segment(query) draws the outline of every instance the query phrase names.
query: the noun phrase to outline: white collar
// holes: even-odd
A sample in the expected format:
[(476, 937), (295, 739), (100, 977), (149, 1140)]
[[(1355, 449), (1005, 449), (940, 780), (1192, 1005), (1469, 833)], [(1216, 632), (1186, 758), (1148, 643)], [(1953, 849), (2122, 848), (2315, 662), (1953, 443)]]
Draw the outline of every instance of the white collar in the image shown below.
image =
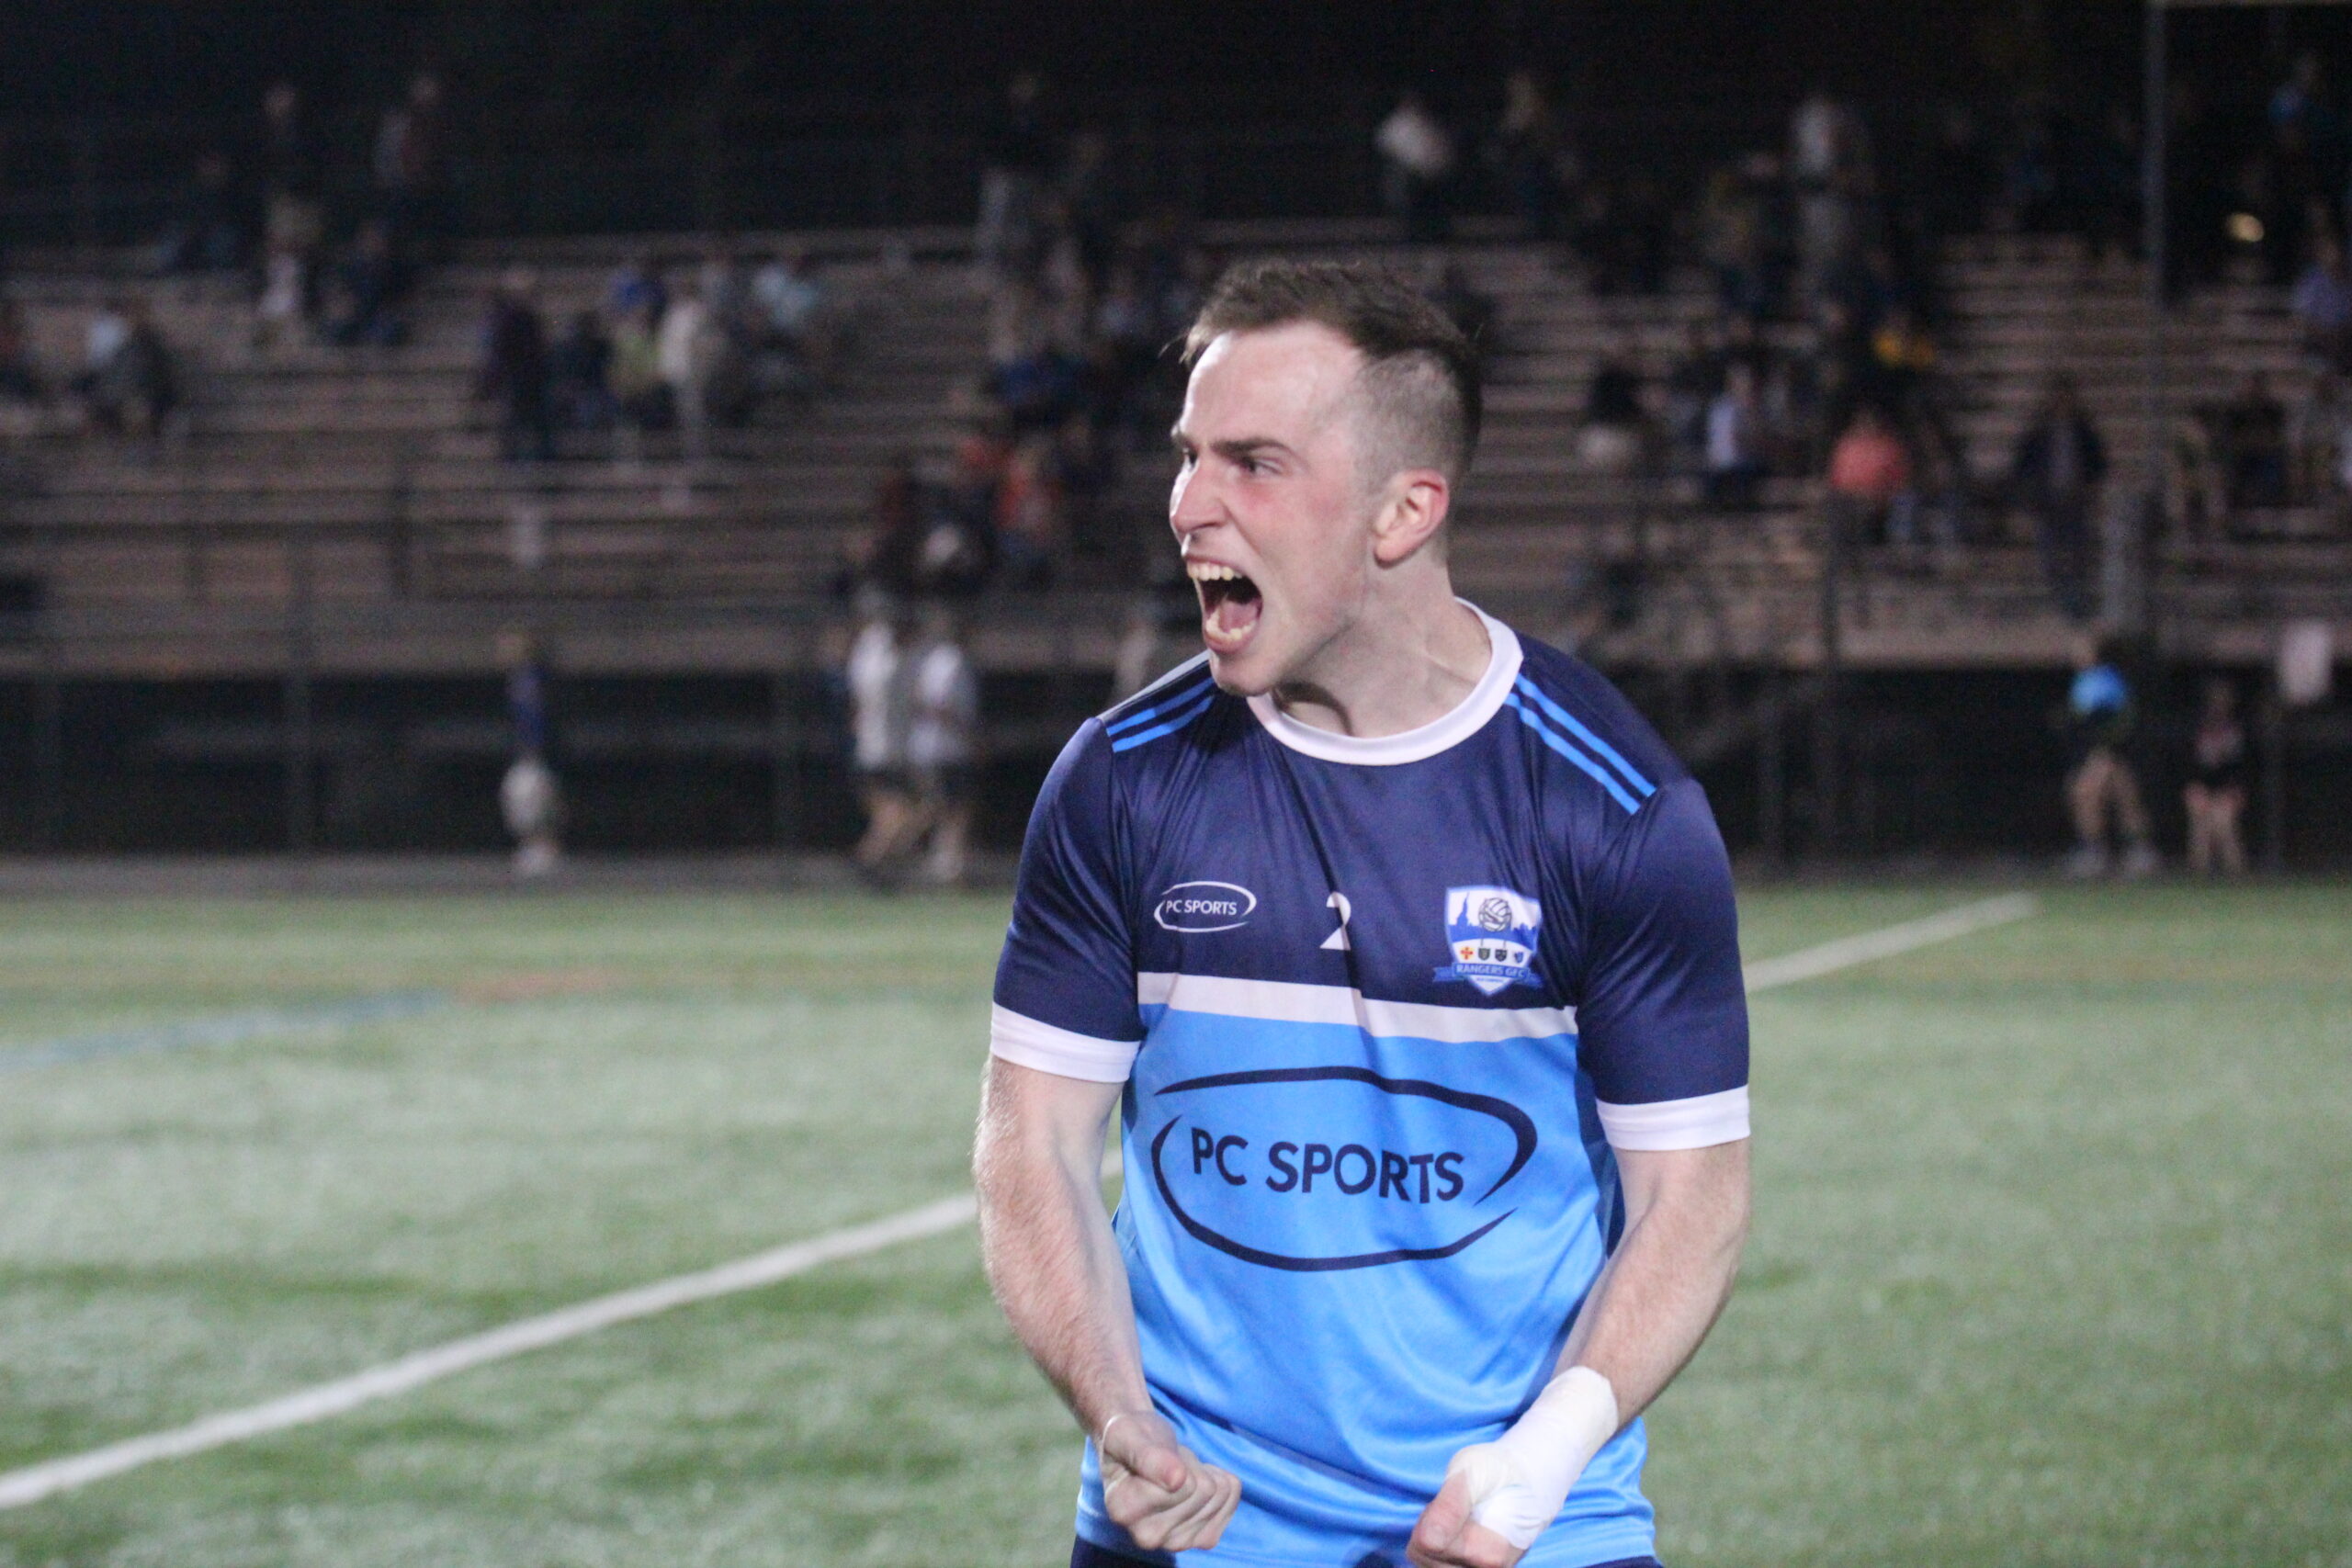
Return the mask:
[(1522, 665), (1521, 647), (1510, 628), (1466, 601), (1459, 601), (1479, 616), (1490, 639), (1490, 656), (1487, 669), (1465, 698), (1452, 710), (1426, 725), (1393, 735), (1370, 738), (1349, 736), (1305, 724), (1283, 713), (1269, 693), (1248, 698), (1250, 709), (1270, 736), (1293, 750), (1323, 761), (1364, 765), (1392, 765), (1431, 757), (1463, 741), (1482, 728), (1501, 708)]

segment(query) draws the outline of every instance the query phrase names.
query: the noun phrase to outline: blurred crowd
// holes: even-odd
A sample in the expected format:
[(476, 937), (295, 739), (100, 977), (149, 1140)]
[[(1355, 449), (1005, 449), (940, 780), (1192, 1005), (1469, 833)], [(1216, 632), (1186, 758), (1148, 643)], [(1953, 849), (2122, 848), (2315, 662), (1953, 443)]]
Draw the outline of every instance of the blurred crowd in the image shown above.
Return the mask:
[(802, 410), (831, 381), (850, 344), (855, 313), (798, 251), (743, 254), (721, 248), (682, 268), (667, 268), (650, 252), (634, 256), (612, 275), (600, 299), (574, 301), (558, 323), (532, 269), (510, 267), (487, 302), (480, 332), (475, 396), (493, 411), (503, 457), (533, 461), (605, 450), (625, 462), (642, 457), (650, 434), (673, 433), (678, 452), (691, 460), (707, 455), (712, 431), (742, 428), (770, 407)]

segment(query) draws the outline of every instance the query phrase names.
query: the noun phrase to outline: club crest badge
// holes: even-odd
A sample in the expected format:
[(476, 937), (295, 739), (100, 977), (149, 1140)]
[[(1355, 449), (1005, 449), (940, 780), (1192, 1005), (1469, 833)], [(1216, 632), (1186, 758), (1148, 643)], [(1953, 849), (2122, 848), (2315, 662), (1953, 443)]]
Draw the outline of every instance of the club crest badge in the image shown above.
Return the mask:
[(1536, 985), (1532, 970), (1542, 917), (1540, 904), (1510, 889), (1496, 886), (1466, 886), (1447, 889), (1445, 907), (1445, 927), (1453, 963), (1435, 971), (1435, 980), (1465, 980), (1489, 997), (1514, 984)]

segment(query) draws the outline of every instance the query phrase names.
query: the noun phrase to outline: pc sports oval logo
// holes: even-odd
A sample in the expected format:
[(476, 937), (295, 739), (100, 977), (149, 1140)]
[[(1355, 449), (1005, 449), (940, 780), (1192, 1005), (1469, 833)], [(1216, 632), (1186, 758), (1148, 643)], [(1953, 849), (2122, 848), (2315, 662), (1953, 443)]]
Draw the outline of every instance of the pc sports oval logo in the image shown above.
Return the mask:
[(1179, 932), (1200, 934), (1233, 930), (1245, 924), (1260, 901), (1252, 891), (1237, 885), (1215, 881), (1195, 881), (1177, 884), (1165, 890), (1154, 908), (1154, 919), (1163, 929)]
[(1537, 1131), (1530, 1116), (1508, 1101), (1422, 1080), (1385, 1077), (1361, 1067), (1338, 1066), (1232, 1072), (1182, 1080), (1155, 1092), (1154, 1104), (1172, 1112), (1148, 1144), (1153, 1184), (1169, 1214), (1194, 1239), (1247, 1263), (1290, 1271), (1316, 1272), (1443, 1259), (1470, 1247), (1510, 1218), (1517, 1204), (1504, 1194), (1536, 1153)]

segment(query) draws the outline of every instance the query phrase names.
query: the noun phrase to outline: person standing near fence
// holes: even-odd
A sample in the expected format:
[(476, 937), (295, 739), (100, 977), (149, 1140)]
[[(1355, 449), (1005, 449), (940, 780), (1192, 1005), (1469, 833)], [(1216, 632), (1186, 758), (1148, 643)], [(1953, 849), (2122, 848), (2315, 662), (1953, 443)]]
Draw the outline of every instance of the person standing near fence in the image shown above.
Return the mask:
[[(2117, 866), (2126, 877), (2146, 876), (2161, 867), (2139, 783), (2126, 750), (2135, 722), (2132, 690), (2120, 668), (2120, 652), (2110, 639), (2085, 640), (2068, 697), (2066, 725), (2072, 762), (2065, 788), (2078, 844), (2065, 864), (2069, 876), (2097, 879)], [(2119, 861), (2110, 856), (2109, 829), (2110, 817), (2123, 849)]]
[(907, 679), (909, 712), (907, 758), (914, 780), (922, 822), (929, 839), (926, 875), (934, 884), (952, 886), (962, 880), (966, 867), (972, 814), (978, 714), (978, 682), (961, 642), (956, 613), (946, 604), (933, 604), (925, 615), (923, 647), (913, 657)]
[(2227, 677), (2216, 675), (2205, 682), (2200, 716), (2191, 746), (2191, 775), (2183, 791), (2188, 825), (2187, 858), (2191, 872), (2203, 876), (2218, 871), (2234, 877), (2247, 870), (2241, 825), (2246, 797), (2247, 736), (2237, 716), (2237, 690)]
[(863, 623), (851, 646), (844, 672), (849, 696), (853, 761), (867, 826), (854, 853), (860, 873), (876, 877), (885, 875), (906, 851), (920, 825), (907, 766), (906, 649), (908, 626), (902, 603), (871, 587), (859, 595)]

